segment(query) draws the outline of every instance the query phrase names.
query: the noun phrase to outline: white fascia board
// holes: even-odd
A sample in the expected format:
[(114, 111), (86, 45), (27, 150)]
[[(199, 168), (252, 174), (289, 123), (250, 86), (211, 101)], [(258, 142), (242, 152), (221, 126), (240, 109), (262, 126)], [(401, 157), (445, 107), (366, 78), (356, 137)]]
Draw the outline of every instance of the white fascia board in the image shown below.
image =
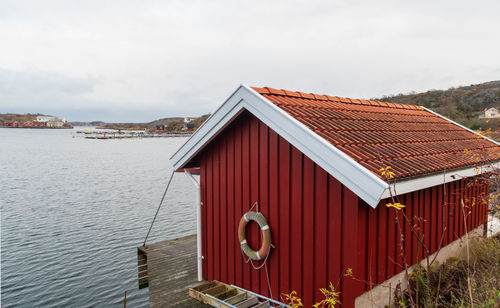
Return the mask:
[(456, 122), (437, 113), (425, 107), (421, 106), (420, 107), (429, 112), (441, 118), (446, 120), (451, 123), (474, 134), (483, 138), (497, 145), (500, 145), (500, 143), (494, 140), (480, 134), (474, 131), (469, 128), (462, 125)]
[(240, 86), (231, 96), (196, 132), (170, 159), (175, 169), (181, 168), (191, 159), (232, 120), (245, 109), (250, 112), (330, 174), (375, 209), (381, 196), (389, 185), (347, 155), (332, 145), (280, 108), (252, 89), (246, 86)]
[(389, 189), (385, 190), (381, 197), (383, 199), (395, 196), (411, 192), (416, 191), (443, 184), (459, 180), (463, 178), (470, 177), (496, 170), (499, 166), (499, 161), (474, 167), (470, 167), (461, 169), (449, 170), (443, 170), (443, 172), (434, 174), (429, 176), (424, 176), (416, 178), (392, 182)]
[(188, 162), (227, 125), (242, 112), (242, 106), (241, 97), (237, 94), (243, 88), (240, 85), (232, 94), (196, 131), (171, 157), (170, 161), (174, 168), (176, 170), (183, 167)]

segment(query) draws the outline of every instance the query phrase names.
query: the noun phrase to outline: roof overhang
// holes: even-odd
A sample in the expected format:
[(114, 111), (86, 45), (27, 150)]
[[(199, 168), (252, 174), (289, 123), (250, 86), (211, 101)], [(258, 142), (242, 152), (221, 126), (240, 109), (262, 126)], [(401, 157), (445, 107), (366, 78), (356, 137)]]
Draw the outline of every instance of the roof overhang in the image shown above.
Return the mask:
[(465, 178), (487, 173), (498, 169), (500, 162), (496, 162), (484, 164), (479, 166), (450, 170), (444, 170), (440, 172), (425, 176), (405, 179), (391, 183), (390, 187), (385, 190), (381, 197), (383, 199), (407, 193), (455, 181)]
[[(478, 169), (472, 167), (398, 181), (390, 185), (381, 179), (343, 152), (338, 149), (294, 118), (248, 86), (240, 85), (232, 94), (171, 157), (170, 161), (175, 169), (183, 168), (230, 123), (243, 111), (247, 110), (268, 126), (303, 153), (372, 207), (376, 208), (381, 199), (387, 198), (393, 195), (398, 195), (431, 187), (478, 174)], [(465, 129), (471, 130), (438, 114), (437, 115)], [(494, 164), (488, 164), (492, 168), (498, 167), (498, 162)], [(480, 172), (484, 172), (488, 169), (484, 165)], [(487, 139), (497, 144), (495, 140)]]
[(235, 118), (244, 110), (248, 111), (307, 156), (371, 206), (376, 207), (383, 193), (389, 185), (347, 155), (332, 145), (261, 95), (245, 85), (241, 85), (205, 122), (179, 150), (173, 154), (170, 160), (175, 169), (182, 168), (192, 159)]

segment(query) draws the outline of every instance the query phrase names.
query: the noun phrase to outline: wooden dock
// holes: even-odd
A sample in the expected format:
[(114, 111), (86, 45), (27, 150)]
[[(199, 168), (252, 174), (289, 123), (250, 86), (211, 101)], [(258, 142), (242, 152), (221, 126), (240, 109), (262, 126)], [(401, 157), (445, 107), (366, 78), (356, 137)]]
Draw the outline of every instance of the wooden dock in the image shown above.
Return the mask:
[(139, 285), (145, 286), (149, 286), (149, 300), (151, 308), (166, 307), (210, 307), (190, 297), (188, 291), (190, 287), (194, 287), (200, 284), (197, 280), (197, 266), (196, 235), (191, 235), (185, 237), (159, 242), (138, 247), (139, 279)]

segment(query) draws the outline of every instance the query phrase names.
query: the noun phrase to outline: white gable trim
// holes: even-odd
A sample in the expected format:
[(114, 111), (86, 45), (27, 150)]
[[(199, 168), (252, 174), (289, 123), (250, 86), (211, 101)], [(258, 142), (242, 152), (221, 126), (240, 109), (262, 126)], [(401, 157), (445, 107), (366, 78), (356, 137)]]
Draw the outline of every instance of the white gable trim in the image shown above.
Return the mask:
[(175, 169), (181, 168), (191, 159), (227, 125), (245, 109), (250, 112), (330, 174), (371, 206), (376, 207), (382, 194), (388, 187), (387, 183), (383, 181), (357, 162), (322, 138), (284, 111), (247, 86), (242, 85), (214, 113), (176, 153), (172, 156), (170, 160)]

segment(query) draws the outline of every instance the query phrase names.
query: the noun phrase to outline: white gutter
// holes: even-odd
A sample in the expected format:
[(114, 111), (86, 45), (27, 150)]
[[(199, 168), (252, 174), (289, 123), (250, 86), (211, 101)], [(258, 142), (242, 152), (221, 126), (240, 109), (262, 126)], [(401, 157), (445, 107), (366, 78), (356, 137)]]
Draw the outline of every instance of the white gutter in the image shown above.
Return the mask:
[(435, 186), (444, 184), (462, 179), (462, 178), (475, 176), (481, 174), (490, 172), (499, 169), (498, 161), (495, 162), (487, 163), (474, 167), (469, 167), (460, 169), (444, 170), (435, 173), (431, 175), (424, 176), (398, 181), (391, 182), (390, 188), (385, 190), (380, 199), (388, 198), (392, 195), (393, 196), (401, 195), (407, 193), (424, 189)]
[(188, 169), (184, 169), (187, 177), (191, 179), (197, 190), (196, 195), (196, 199), (197, 223), (197, 263), (198, 281), (203, 281), (202, 272), (202, 258), (203, 260), (202, 252), (202, 248), (201, 231), (202, 233), (201, 224), (201, 195), (200, 184), (191, 174)]

